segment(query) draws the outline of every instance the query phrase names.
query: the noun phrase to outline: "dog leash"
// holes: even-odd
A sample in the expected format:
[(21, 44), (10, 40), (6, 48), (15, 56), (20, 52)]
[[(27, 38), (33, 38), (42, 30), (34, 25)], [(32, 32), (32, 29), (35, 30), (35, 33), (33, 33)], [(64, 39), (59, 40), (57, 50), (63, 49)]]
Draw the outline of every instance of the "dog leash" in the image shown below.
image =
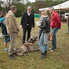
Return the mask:
[(22, 40), (23, 40), (18, 34), (17, 36)]

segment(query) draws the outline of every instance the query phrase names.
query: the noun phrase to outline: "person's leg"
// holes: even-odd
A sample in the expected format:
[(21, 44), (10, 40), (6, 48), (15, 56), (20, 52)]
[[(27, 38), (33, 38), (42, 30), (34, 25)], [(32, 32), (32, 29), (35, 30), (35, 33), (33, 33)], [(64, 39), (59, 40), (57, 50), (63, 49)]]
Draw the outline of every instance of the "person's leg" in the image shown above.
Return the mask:
[(42, 52), (42, 56), (39, 58), (41, 59), (46, 57), (46, 53), (44, 48), (42, 44), (43, 44), (44, 40), (44, 34), (42, 34), (39, 41), (39, 46)]
[(5, 49), (7, 49), (7, 43), (5, 41), (4, 44)]
[(44, 42), (45, 52), (47, 56), (48, 44), (49, 33), (44, 33)]
[(5, 35), (4, 37), (4, 46), (6, 50), (7, 48), (7, 39)]
[(45, 51), (47, 51), (48, 47), (48, 43), (49, 33), (44, 33), (44, 41)]
[(39, 46), (43, 54), (45, 51), (45, 50), (43, 46), (44, 38), (44, 34), (42, 34), (40, 39), (39, 42)]
[(4, 36), (4, 43), (5, 51), (8, 51), (7, 46), (8, 41), (8, 37), (6, 36)]
[(52, 29), (53, 39), (52, 41), (53, 49), (56, 49), (56, 34), (59, 28), (54, 28)]
[(47, 56), (48, 44), (44, 44), (45, 48), (45, 53)]
[(23, 28), (23, 37), (22, 44), (26, 43), (25, 42), (26, 34), (26, 29)]
[(45, 48), (45, 51), (49, 50), (48, 49), (48, 44), (44, 44)]
[(16, 59), (13, 57), (14, 49), (15, 41), (17, 33), (16, 35), (16, 33), (12, 33), (11, 35), (10, 33), (10, 42), (9, 51), (9, 55), (11, 59)]
[(5, 51), (7, 52), (8, 51), (7, 46), (7, 42), (4, 42)]
[(41, 28), (39, 31), (39, 40), (41, 36)]
[(27, 42), (29, 38), (30, 38), (31, 30), (32, 29), (26, 29), (28, 30), (27, 34), (28, 32), (27, 37)]

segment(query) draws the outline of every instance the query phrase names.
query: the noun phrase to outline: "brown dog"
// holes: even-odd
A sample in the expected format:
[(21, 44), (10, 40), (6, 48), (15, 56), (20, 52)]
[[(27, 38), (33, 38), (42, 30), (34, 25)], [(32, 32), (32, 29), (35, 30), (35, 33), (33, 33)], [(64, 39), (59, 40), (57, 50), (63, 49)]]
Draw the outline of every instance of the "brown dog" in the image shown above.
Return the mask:
[(37, 40), (37, 37), (33, 37), (29, 39), (27, 43), (26, 41), (26, 43), (22, 45), (17, 47), (16, 50), (16, 54), (19, 56), (27, 55), (28, 52), (33, 51), (31, 52), (35, 51), (39, 51), (41, 49), (35, 48), (34, 49), (34, 44)]

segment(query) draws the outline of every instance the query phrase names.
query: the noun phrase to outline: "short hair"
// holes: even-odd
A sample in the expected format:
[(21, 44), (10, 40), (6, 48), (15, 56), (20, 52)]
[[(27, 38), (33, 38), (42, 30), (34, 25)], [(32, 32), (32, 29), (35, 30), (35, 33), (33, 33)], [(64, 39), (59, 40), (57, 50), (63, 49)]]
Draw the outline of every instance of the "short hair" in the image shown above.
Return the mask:
[(30, 6), (28, 6), (27, 9), (32, 9), (32, 7)]
[(5, 14), (6, 16), (6, 11), (4, 11), (6, 10), (2, 11), (2, 16), (3, 18)]
[(55, 11), (54, 7), (49, 7), (49, 9), (53, 10), (54, 11)]
[(42, 13), (42, 14), (47, 15), (47, 10), (45, 8), (43, 12)]
[(14, 6), (13, 4), (10, 8), (10, 10), (15, 10), (16, 8), (15, 4)]

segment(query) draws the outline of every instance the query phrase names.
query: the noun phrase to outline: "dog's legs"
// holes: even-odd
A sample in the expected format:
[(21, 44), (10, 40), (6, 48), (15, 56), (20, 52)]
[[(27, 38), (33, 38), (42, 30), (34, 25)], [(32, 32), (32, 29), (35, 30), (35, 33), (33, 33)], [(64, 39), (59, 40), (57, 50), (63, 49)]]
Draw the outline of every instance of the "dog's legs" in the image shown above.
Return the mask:
[(40, 48), (34, 48), (34, 51), (40, 51)]
[(28, 56), (31, 54), (26, 53), (23, 55)]

